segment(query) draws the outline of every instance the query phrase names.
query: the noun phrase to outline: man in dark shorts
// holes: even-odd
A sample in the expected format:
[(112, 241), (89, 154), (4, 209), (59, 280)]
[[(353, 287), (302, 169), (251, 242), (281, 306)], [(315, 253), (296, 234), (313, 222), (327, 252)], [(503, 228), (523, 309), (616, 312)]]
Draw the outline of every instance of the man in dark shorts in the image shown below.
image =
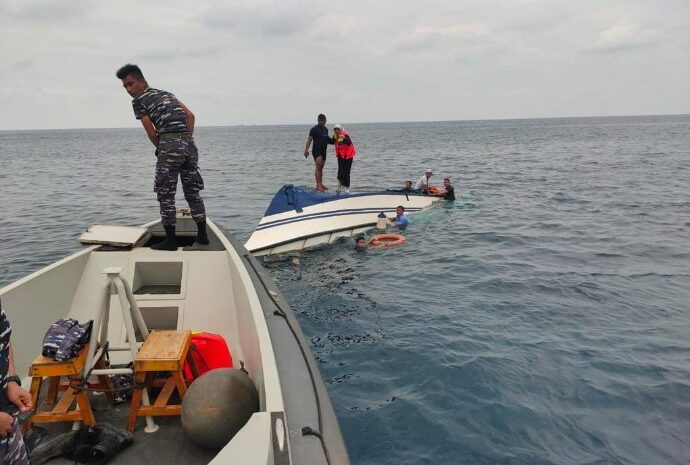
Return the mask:
[(175, 231), (176, 219), (175, 198), (178, 176), (181, 180), (185, 198), (189, 205), (193, 219), (197, 223), (198, 231), (196, 242), (204, 245), (210, 243), (207, 236), (205, 208), (199, 192), (204, 186), (198, 167), (198, 151), (192, 137), (194, 129), (194, 114), (171, 93), (149, 87), (139, 67), (131, 63), (119, 69), (116, 74), (129, 94), (133, 97), (132, 103), (135, 117), (140, 120), (150, 140), (156, 148), (157, 161), (154, 187), (160, 206), (160, 213), (166, 236), (164, 241), (150, 247), (159, 250), (177, 250)]
[(305, 147), (304, 154), (306, 159), (309, 154), (309, 148), (312, 144), (312, 153), (315, 163), (315, 170), (316, 190), (323, 193), (326, 189), (322, 181), (323, 168), (325, 164), (327, 148), (328, 144), (334, 144), (333, 139), (329, 137), (328, 130), (326, 126), (326, 116), (320, 113), (317, 120), (318, 124), (311, 128)]

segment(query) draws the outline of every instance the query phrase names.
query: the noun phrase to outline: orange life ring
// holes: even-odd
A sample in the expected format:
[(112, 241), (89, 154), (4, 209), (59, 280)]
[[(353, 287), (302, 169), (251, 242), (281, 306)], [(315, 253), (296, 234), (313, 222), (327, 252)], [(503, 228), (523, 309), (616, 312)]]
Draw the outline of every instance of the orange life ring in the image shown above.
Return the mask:
[(436, 195), (443, 194), (443, 190), (441, 188), (434, 186), (429, 186), (427, 190), (428, 190), (428, 193), (432, 195)]
[(375, 247), (397, 246), (406, 243), (405, 237), (399, 234), (379, 234), (369, 239), (369, 244)]

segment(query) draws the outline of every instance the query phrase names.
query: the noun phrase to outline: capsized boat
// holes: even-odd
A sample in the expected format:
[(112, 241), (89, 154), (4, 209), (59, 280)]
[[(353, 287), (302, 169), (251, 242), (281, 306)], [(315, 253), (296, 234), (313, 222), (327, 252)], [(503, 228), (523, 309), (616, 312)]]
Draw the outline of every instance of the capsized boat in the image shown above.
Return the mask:
[(256, 229), (245, 244), (246, 249), (258, 256), (283, 253), (331, 243), (343, 237), (349, 237), (373, 228), (380, 212), (393, 217), (397, 206), (402, 205), (407, 213), (414, 213), (430, 206), (442, 198), (416, 193), (407, 193), (399, 190), (353, 193), (323, 193), (307, 188), (288, 184), (282, 187), (275, 195)]
[[(195, 223), (188, 217), (178, 217), (177, 232), (179, 248), (175, 251), (158, 251), (148, 247), (164, 236), (160, 221), (142, 226), (151, 237), (143, 244), (133, 239), (129, 248), (93, 245), (0, 289), (0, 301), (13, 327), (12, 342), (17, 373), (23, 376), (31, 362), (40, 352), (45, 331), (52, 322), (68, 316), (81, 321), (92, 319), (103, 306), (109, 311), (108, 341), (113, 347), (129, 342), (121, 301), (104, 297), (109, 285), (107, 274), (116, 270), (129, 287), (148, 329), (164, 329), (205, 331), (221, 335), (227, 342), (236, 367), (242, 364), (257, 389), (260, 406), (235, 436), (217, 452), (198, 447), (184, 432), (179, 416), (154, 417), (160, 429), (152, 433), (145, 432), (140, 418), (132, 445), (115, 456), (110, 463), (131, 465), (156, 463), (215, 464), (221, 465), (290, 464), (349, 465), (349, 460), (340, 429), (318, 367), (297, 321), (285, 298), (258, 261), (239, 243), (211, 220), (207, 221), (210, 245), (193, 244), (196, 231)], [(110, 413), (106, 420), (124, 429), (127, 421), (127, 409), (123, 416)], [(111, 363), (116, 356), (128, 358), (129, 352), (112, 352)], [(98, 422), (108, 413), (108, 409), (95, 413)], [(69, 429), (71, 422), (58, 425)], [(73, 463), (62, 459), (54, 463)]]

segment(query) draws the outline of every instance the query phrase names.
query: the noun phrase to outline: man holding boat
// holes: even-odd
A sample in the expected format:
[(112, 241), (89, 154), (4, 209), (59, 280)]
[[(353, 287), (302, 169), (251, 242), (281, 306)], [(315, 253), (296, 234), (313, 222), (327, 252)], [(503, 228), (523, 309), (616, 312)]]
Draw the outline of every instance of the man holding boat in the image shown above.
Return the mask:
[(396, 216), (392, 218), (388, 218), (388, 222), (392, 224), (393, 223), (398, 226), (399, 230), (404, 230), (408, 227), (409, 223), (409, 219), (405, 213), (405, 207), (401, 205), (396, 208)]
[(140, 120), (150, 140), (156, 148), (157, 161), (154, 187), (160, 206), (160, 213), (165, 232), (165, 240), (150, 247), (159, 250), (177, 250), (177, 244), (175, 232), (176, 219), (175, 198), (178, 176), (181, 180), (185, 198), (189, 205), (192, 216), (197, 225), (198, 231), (196, 242), (204, 245), (210, 243), (207, 236), (205, 208), (199, 192), (205, 187), (198, 168), (198, 151), (192, 137), (195, 119), (193, 113), (171, 93), (149, 87), (139, 67), (132, 64), (127, 64), (118, 70), (116, 74), (131, 97), (135, 117)]

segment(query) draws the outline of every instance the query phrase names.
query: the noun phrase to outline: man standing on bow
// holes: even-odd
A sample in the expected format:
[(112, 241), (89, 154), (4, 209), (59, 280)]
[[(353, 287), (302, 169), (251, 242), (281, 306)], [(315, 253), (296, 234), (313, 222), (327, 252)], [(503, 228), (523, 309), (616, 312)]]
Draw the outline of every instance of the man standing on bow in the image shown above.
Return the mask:
[(132, 103), (135, 117), (140, 120), (150, 140), (156, 148), (157, 161), (154, 187), (160, 206), (160, 213), (165, 232), (165, 240), (150, 247), (159, 250), (177, 250), (175, 230), (176, 221), (175, 198), (178, 176), (181, 180), (185, 198), (189, 205), (192, 217), (197, 225), (198, 231), (196, 242), (204, 245), (210, 243), (207, 236), (205, 208), (199, 192), (205, 187), (198, 168), (198, 151), (192, 137), (195, 119), (193, 113), (171, 93), (149, 87), (139, 67), (128, 63), (117, 71), (116, 76), (121, 79), (124, 87), (133, 99)]
[(312, 153), (315, 163), (315, 170), (316, 190), (323, 193), (326, 189), (322, 182), (323, 168), (325, 164), (327, 148), (328, 144), (334, 144), (333, 140), (329, 137), (328, 130), (326, 126), (326, 116), (323, 114), (319, 114), (317, 120), (317, 124), (311, 128), (305, 147), (304, 154), (305, 159), (309, 156), (309, 147), (312, 146)]

